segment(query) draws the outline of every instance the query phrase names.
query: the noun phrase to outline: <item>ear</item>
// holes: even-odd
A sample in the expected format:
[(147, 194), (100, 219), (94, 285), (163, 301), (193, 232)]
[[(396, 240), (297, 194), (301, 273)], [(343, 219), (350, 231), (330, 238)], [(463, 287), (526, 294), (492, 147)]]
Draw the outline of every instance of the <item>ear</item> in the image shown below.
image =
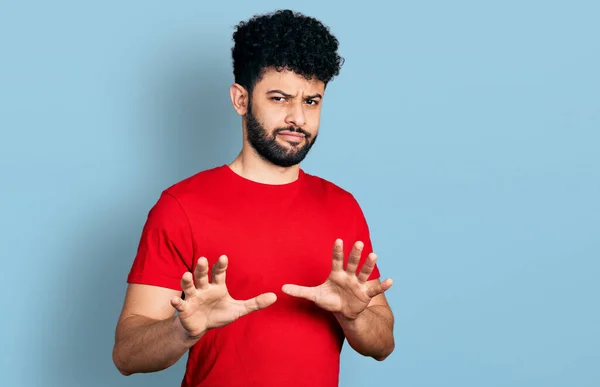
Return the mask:
[(248, 110), (248, 93), (246, 89), (242, 86), (236, 83), (234, 83), (230, 88), (230, 97), (234, 108), (239, 115), (245, 115)]

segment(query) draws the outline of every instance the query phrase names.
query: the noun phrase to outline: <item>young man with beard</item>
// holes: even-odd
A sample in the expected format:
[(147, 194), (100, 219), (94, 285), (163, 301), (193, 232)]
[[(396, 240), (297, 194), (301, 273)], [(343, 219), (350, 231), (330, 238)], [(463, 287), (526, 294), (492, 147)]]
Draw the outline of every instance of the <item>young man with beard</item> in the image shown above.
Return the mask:
[(235, 82), (229, 90), (233, 107), (242, 118), (243, 146), (239, 156), (229, 164), (202, 171), (166, 189), (150, 211), (128, 279), (129, 287), (117, 327), (113, 359), (122, 374), (158, 371), (169, 367), (190, 350), (182, 386), (338, 386), (339, 360), (344, 338), (359, 353), (382, 361), (394, 350), (393, 315), (383, 293), (392, 285), (391, 279), (381, 281), (363, 212), (352, 195), (332, 183), (304, 172), (299, 165), (316, 141), (326, 85), (338, 74), (343, 60), (337, 53), (338, 41), (319, 21), (291, 11), (278, 11), (240, 23), (234, 35), (233, 57)]

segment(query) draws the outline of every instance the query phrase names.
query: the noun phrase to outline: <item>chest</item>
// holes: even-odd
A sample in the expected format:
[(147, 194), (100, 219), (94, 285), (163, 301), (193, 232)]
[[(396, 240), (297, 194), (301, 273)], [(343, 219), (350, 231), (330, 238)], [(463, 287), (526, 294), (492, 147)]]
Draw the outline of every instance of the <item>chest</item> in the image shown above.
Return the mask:
[(202, 256), (206, 257), (211, 265), (222, 255), (227, 255), (229, 263), (226, 280), (231, 295), (235, 298), (249, 298), (264, 292), (274, 292), (279, 295), (282, 285), (288, 283), (306, 286), (315, 286), (324, 282), (331, 270), (333, 244), (336, 238), (343, 238), (347, 256), (355, 234), (351, 220), (325, 206), (291, 206), (284, 209), (265, 206), (250, 206), (224, 210), (214, 209), (194, 214), (191, 221), (193, 225), (196, 259)]

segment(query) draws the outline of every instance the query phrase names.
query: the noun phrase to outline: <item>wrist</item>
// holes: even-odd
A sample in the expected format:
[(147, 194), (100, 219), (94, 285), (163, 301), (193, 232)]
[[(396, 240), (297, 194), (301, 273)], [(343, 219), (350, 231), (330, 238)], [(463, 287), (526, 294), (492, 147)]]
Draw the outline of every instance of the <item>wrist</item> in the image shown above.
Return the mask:
[(204, 335), (205, 331), (200, 334), (195, 336), (191, 335), (189, 331), (185, 329), (180, 320), (179, 316), (174, 316), (173, 327), (176, 333), (176, 337), (186, 348), (190, 348), (199, 341), (202, 336)]
[(350, 330), (355, 330), (357, 327), (359, 322), (359, 318), (364, 314), (367, 309), (366, 309), (353, 317), (349, 317), (344, 315), (343, 313), (339, 312), (334, 313), (334, 315), (341, 326), (345, 330), (349, 329)]

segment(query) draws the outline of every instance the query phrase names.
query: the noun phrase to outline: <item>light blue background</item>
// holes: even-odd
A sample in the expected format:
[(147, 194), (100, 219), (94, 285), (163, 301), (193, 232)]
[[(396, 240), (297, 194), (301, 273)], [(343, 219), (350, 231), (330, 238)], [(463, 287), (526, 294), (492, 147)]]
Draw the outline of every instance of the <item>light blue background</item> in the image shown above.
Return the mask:
[(452, 1), (338, 3), (319, 1), (157, 2), (3, 1), (0, 6), (0, 235), (2, 246), (1, 386), (176, 386), (184, 372), (184, 361), (161, 373), (122, 377), (111, 362), (113, 332), (126, 287), (125, 281), (145, 218), (162, 189), (198, 171), (231, 161), (241, 145), (240, 121), (231, 106), (227, 90), (232, 81), (230, 55), (232, 26), (251, 15), (297, 4), (296, 9), (323, 20), (339, 38), (346, 64), (326, 92), (320, 140), (302, 167), (352, 191), (360, 201), (369, 221), (382, 272), (396, 281), (388, 296), (396, 316), (396, 351), (383, 364), (361, 357), (345, 347), (342, 358), (341, 386), (573, 386), (600, 386), (600, 155), (600, 7), (596, 1)]

